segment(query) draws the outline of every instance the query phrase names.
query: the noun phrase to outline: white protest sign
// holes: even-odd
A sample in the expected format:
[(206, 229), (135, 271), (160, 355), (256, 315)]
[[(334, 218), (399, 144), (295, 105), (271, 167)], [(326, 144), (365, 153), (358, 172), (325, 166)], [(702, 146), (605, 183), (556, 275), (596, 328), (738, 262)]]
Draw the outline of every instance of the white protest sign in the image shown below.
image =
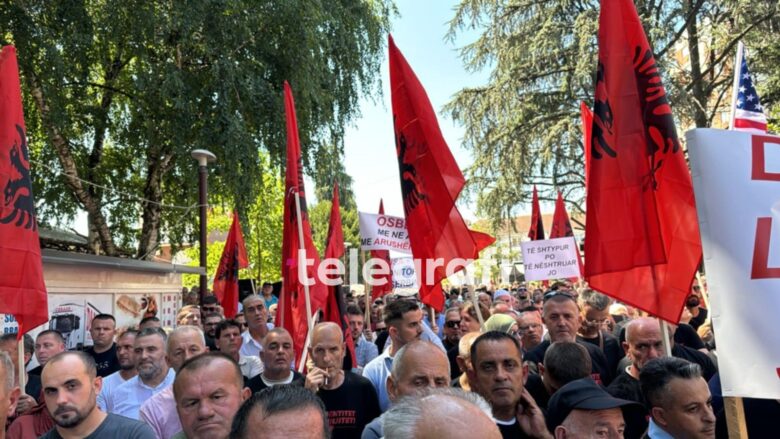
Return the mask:
[(393, 289), (415, 290), (419, 289), (417, 282), (417, 278), (413, 258), (403, 257), (401, 258), (392, 258), (393, 282)]
[(361, 250), (390, 250), (402, 253), (412, 254), (411, 246), (405, 224), (405, 219), (403, 218), (379, 214), (373, 214), (360, 212), (359, 215), (361, 246)]
[(533, 281), (581, 277), (577, 253), (577, 247), (573, 236), (553, 239), (521, 242), (521, 246), (523, 257), (524, 273), (526, 281)]
[(711, 129), (696, 129), (686, 133), (702, 241), (714, 332), (717, 336), (719, 372), (724, 396), (778, 399), (780, 395), (780, 272), (780, 137)]

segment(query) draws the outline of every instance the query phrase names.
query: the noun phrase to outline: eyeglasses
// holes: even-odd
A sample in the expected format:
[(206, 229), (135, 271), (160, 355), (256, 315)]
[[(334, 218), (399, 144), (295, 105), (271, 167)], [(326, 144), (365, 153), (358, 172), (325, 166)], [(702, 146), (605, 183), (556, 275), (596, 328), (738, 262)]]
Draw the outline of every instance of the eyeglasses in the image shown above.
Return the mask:
[(603, 318), (605, 319), (600, 319), (594, 320), (584, 319), (583, 322), (584, 323), (589, 326), (601, 326), (605, 324), (609, 319), (607, 318)]
[(460, 320), (452, 320), (445, 322), (445, 326), (448, 328), (455, 328), (459, 326), (461, 322)]
[(543, 326), (542, 325), (537, 323), (533, 323), (528, 325), (520, 326), (518, 330), (520, 333), (524, 333), (531, 329), (539, 329)]
[(560, 296), (564, 297), (576, 302), (576, 301), (573, 295), (567, 292), (563, 291), (554, 290), (554, 291), (547, 292), (543, 297), (543, 301), (546, 302), (550, 299), (555, 297)]
[(206, 306), (205, 305), (201, 308), (205, 312), (216, 312), (218, 308), (214, 305)]

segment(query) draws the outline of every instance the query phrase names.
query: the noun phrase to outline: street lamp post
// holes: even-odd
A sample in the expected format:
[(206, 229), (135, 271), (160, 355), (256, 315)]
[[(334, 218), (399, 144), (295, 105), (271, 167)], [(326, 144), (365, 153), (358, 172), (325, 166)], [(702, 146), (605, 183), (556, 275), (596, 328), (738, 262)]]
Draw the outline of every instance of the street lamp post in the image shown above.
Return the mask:
[(191, 152), (191, 156), (198, 162), (199, 186), (199, 211), (200, 233), (199, 239), (200, 247), (200, 265), (204, 271), (200, 276), (199, 289), (200, 287), (200, 304), (203, 305), (203, 301), (206, 296), (206, 292), (208, 288), (207, 283), (207, 227), (208, 187), (207, 176), (208, 178), (207, 164), (216, 161), (216, 156), (208, 150), (196, 149)]

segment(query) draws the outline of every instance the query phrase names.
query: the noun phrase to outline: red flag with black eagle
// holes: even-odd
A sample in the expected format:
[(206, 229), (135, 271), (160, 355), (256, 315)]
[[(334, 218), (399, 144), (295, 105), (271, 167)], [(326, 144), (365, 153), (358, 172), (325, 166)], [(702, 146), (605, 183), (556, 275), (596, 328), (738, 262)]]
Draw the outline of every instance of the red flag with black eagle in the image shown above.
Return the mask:
[(30, 173), (29, 155), (23, 111), (18, 67), (15, 48), (11, 46), (5, 46), (0, 53), (0, 189), (3, 193), (0, 197), (0, 268), (0, 313), (14, 315), (19, 327), (17, 338), (48, 321), (48, 304), (42, 266), (41, 253)]
[[(551, 239), (565, 237), (574, 237), (573, 229), (565, 205), (561, 192), (559, 190), (556, 202), (549, 238)], [(577, 247), (577, 253), (580, 276), (582, 275), (583, 265), (579, 249)], [(577, 281), (574, 277), (571, 281)]]
[[(385, 280), (384, 285), (375, 285), (371, 287), (371, 296), (373, 300), (380, 298), (392, 292), (393, 287), (392, 274), (392, 264), (390, 258), (390, 254), (389, 250), (371, 250), (370, 254), (372, 259), (377, 259), (384, 260), (390, 269), (385, 275), (375, 275), (374, 278), (378, 283), (381, 278)], [(383, 215), (384, 213), (383, 201), (380, 198), (379, 214)]]
[[(454, 203), (466, 181), (441, 133), (435, 112), (423, 87), (390, 36), (389, 38), (389, 56), (391, 95), (396, 142), (396, 148), (407, 229), (414, 258), (418, 261), (421, 273), (417, 273), (422, 302), (440, 311), (445, 303), (440, 282), (447, 276), (445, 268), (453, 259), (477, 259), (481, 250), (494, 242), (494, 237), (469, 230)], [(442, 266), (431, 262), (443, 262)], [(431, 276), (426, 275), (430, 269)]]
[[(342, 292), (342, 284), (336, 285), (328, 285), (328, 300), (324, 315), (324, 321), (335, 323), (340, 326), (344, 335), (344, 339), (349, 355), (349, 361), (352, 363), (347, 364), (345, 358), (345, 370), (351, 369), (353, 365), (357, 365), (355, 353), (355, 348), (350, 329), (346, 311), (346, 304)], [(340, 203), (338, 191), (338, 182), (334, 185), (329, 225), (324, 256), (324, 259), (339, 259), (343, 257), (345, 253), (343, 231), (340, 213)]]
[[(312, 239), (304, 189), (300, 144), (293, 95), (289, 85), (285, 80), (284, 90), (287, 137), (287, 145), (284, 216), (282, 251), (282, 290), (277, 308), (276, 321), (292, 335), (296, 356), (296, 362), (300, 361), (308, 333), (308, 320), (306, 314), (304, 281), (299, 274), (306, 275), (311, 284), (309, 288), (312, 314), (316, 314), (318, 310), (324, 310), (327, 302), (327, 288), (316, 275), (320, 260)], [(296, 193), (300, 196), (301, 226), (303, 230), (303, 246), (299, 240), (298, 219), (296, 209)], [(299, 271), (300, 258), (304, 257), (310, 261), (307, 266)]]
[(238, 212), (234, 210), (233, 215), (233, 219), (218, 267), (215, 276), (212, 289), (224, 310), (224, 314), (226, 318), (234, 318), (238, 311), (238, 301), (239, 295), (238, 280), (238, 275), (239, 269), (246, 268), (249, 264), (243, 236), (239, 219)]
[(632, 0), (602, 0), (599, 33), (599, 59), (594, 104), (587, 195), (585, 258), (585, 276), (592, 288), (670, 322), (677, 324), (702, 253), (694, 196), (689, 172), (675, 128), (672, 112), (652, 53)]
[(541, 213), (537, 190), (536, 186), (534, 184), (532, 196), (532, 209), (531, 222), (528, 234), (529, 239), (534, 241), (537, 240), (541, 240), (545, 239), (544, 227), (543, 222), (543, 218)]

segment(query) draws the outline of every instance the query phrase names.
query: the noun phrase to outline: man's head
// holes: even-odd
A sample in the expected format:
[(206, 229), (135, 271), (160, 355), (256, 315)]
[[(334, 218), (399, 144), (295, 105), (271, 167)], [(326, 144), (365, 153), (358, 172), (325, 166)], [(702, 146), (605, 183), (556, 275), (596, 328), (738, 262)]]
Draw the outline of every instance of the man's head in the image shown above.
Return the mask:
[(262, 294), (267, 297), (268, 297), (272, 294), (273, 290), (273, 284), (269, 282), (264, 282), (262, 285)]
[(243, 339), (241, 335), (241, 328), (237, 321), (231, 319), (222, 321), (215, 327), (215, 342), (218, 350), (230, 356), (234, 359), (238, 357), (240, 349), (243, 343)]
[(527, 366), (523, 365), (521, 348), (517, 339), (503, 332), (492, 331), (480, 335), (471, 346), (471, 356), (472, 370), (467, 374), (474, 389), (490, 403), (494, 413), (499, 410), (504, 411), (516, 406), (521, 396), (527, 375)]
[(397, 350), (407, 343), (419, 339), (422, 333), (422, 312), (419, 307), (415, 302), (406, 300), (396, 300), (385, 307), (384, 312), (384, 321), (388, 329), (388, 334), (393, 343), (393, 349)]
[(398, 351), (394, 357), (391, 372), (387, 379), (386, 383), (389, 399), (394, 402), (401, 397), (418, 394), (422, 391), (433, 388), (445, 388), (450, 386), (450, 368), (447, 356), (431, 342), (423, 341), (414, 341), (407, 344)]
[(210, 352), (187, 359), (178, 370), (173, 386), (174, 397), (176, 401), (178, 414), (184, 431), (188, 439), (220, 439), (228, 437), (233, 419), (240, 406), (250, 396), (251, 391), (244, 387), (243, 377), (239, 366), (230, 358), (221, 353)]
[(540, 312), (534, 307), (522, 310), (517, 320), (518, 322), (518, 330), (523, 348), (527, 351), (533, 349), (541, 343), (543, 334), (543, 324)]
[(693, 285), (690, 293), (686, 300), (686, 307), (691, 308), (695, 308), (699, 306), (701, 302), (701, 290), (699, 285)]
[(206, 352), (208, 349), (206, 345), (203, 332), (199, 327), (193, 326), (179, 326), (168, 337), (167, 341), (166, 356), (167, 363), (177, 372), (188, 359)]
[[(220, 312), (219, 308), (220, 304), (216, 296), (212, 294), (205, 296), (202, 303), (201, 310), (204, 316), (211, 314), (216, 314)], [(205, 323), (205, 317), (204, 320)]]
[(447, 310), (445, 314), (445, 321), (443, 329), (442, 329), (444, 337), (449, 343), (456, 344), (462, 335), (461, 326), (460, 308), (456, 307), (452, 307)]
[(639, 378), (642, 391), (654, 422), (673, 437), (679, 439), (709, 439), (715, 437), (715, 418), (712, 407), (712, 400), (707, 383), (702, 377), (700, 366), (675, 357), (663, 357), (648, 361), (641, 370)]
[(51, 357), (65, 350), (65, 346), (64, 339), (60, 333), (54, 330), (44, 330), (36, 336), (35, 345), (35, 354), (39, 364), (43, 367)]
[(212, 338), (216, 337), (215, 331), (218, 324), (224, 320), (221, 314), (216, 313), (212, 313), (206, 315), (203, 319), (203, 326), (205, 334), (206, 335)]
[(579, 297), (579, 301), (581, 310), (582, 324), (579, 332), (588, 337), (595, 337), (602, 329), (609, 318), (609, 307), (611, 303), (611, 299), (607, 296), (592, 290), (586, 288)]
[(5, 428), (7, 418), (15, 415), (16, 405), (21, 391), (15, 382), (15, 369), (10, 357), (6, 352), (0, 351), (0, 428)]
[(364, 315), (360, 308), (354, 305), (349, 305), (347, 308), (347, 315), (349, 323), (349, 328), (351, 333), (352, 339), (356, 341), (362, 336), (364, 328)]
[(582, 439), (599, 438), (622, 439), (625, 427), (624, 416), (624, 411), (632, 411), (641, 410), (640, 406), (635, 402), (614, 398), (590, 378), (584, 378), (572, 381), (562, 387), (553, 395), (548, 404), (548, 411), (546, 420), (549, 431), (554, 433), (556, 439)]
[(384, 437), (388, 439), (476, 437), (490, 439), (498, 439), (502, 437), (498, 427), (492, 419), (489, 405), (479, 395), (457, 389), (436, 389), (424, 396), (409, 396), (401, 399), (387, 412), (383, 419), (383, 427)]
[(456, 359), (459, 369), (462, 373), (467, 374), (472, 367), (471, 360), (471, 348), (475, 340), (480, 336), (480, 332), (469, 332), (462, 336), (458, 344), (458, 355)]
[(158, 328), (148, 328), (138, 333), (134, 345), (134, 352), (138, 374), (142, 382), (154, 381), (168, 373), (169, 367), (166, 358), (166, 350), (167, 334), (162, 330)]
[(93, 319), (91, 323), (90, 332), (95, 349), (102, 351), (109, 348), (113, 343), (116, 330), (116, 320), (111, 314), (98, 314)]
[(138, 327), (138, 331), (141, 331), (147, 328), (162, 328), (162, 324), (160, 319), (155, 316), (149, 316), (151, 317), (146, 317), (141, 320)]
[(478, 303), (478, 307), (474, 306), (473, 302), (465, 304), (461, 310), (461, 332), (464, 334), (470, 332), (478, 332), (481, 330), (480, 321), (477, 311), (481, 314), (483, 321), (486, 321), (490, 316), (489, 307), (486, 307), (483, 303)]
[(201, 316), (201, 311), (198, 305), (187, 305), (182, 307), (177, 315), (177, 326), (182, 326), (186, 325), (195, 326), (202, 326)]
[(316, 367), (327, 371), (329, 375), (333, 375), (342, 369), (344, 357), (346, 350), (342, 331), (338, 324), (331, 322), (324, 322), (316, 325), (312, 331), (311, 342), (309, 349), (309, 354)]
[(543, 307), (542, 318), (548, 330), (551, 342), (567, 341), (570, 342), (575, 341), (580, 325), (580, 313), (575, 299), (569, 293), (552, 291), (546, 294)]
[(495, 292), (493, 300), (494, 304), (503, 303), (511, 307), (512, 303), (512, 298), (510, 292), (504, 289), (500, 289)]
[(561, 387), (570, 382), (578, 379), (590, 377), (592, 369), (592, 362), (589, 353), (585, 347), (575, 342), (557, 342), (551, 344), (545, 353), (544, 357), (543, 364), (539, 366), (545, 388), (550, 395), (554, 394)]
[(288, 331), (283, 328), (274, 328), (267, 333), (263, 340), (263, 349), (260, 353), (259, 356), (264, 366), (265, 373), (271, 376), (278, 376), (290, 370), (290, 365), (294, 355), (293, 341)]
[(235, 416), (229, 437), (233, 439), (246, 439), (258, 437), (284, 437), (304, 439), (326, 439), (330, 438), (330, 432), (327, 414), (323, 403), (314, 393), (302, 387), (293, 385), (277, 385), (256, 393), (243, 404)]
[(56, 425), (63, 429), (75, 428), (95, 413), (97, 396), (102, 388), (102, 379), (98, 377), (94, 359), (86, 353), (77, 351), (68, 351), (57, 354), (50, 359), (42, 371), (41, 379), (46, 407)]
[(482, 292), (478, 294), (478, 302), (482, 305), (489, 309), (492, 305), (493, 299), (492, 301), (492, 297), (489, 293), (485, 292)]
[(663, 345), (663, 340), (659, 321), (653, 318), (641, 318), (630, 321), (625, 327), (626, 333), (626, 341), (622, 343), (626, 355), (632, 362), (632, 369), (635, 374), (641, 371), (646, 363), (653, 359), (662, 357), (666, 355)]
[[(17, 333), (8, 333), (0, 335), (0, 352), (4, 352), (8, 354), (12, 361), (14, 368), (16, 380), (19, 381), (19, 372), (18, 367), (19, 366)], [(28, 334), (24, 334), (23, 342), (24, 348), (24, 364), (27, 364), (34, 351), (34, 343)]]
[(264, 300), (261, 296), (255, 295), (250, 295), (245, 298), (242, 303), (248, 328), (255, 331), (260, 329), (267, 324), (267, 312)]
[(134, 354), (134, 347), (135, 341), (138, 331), (127, 329), (118, 336), (116, 343), (117, 343), (117, 358), (120, 370), (133, 370), (136, 366)]

